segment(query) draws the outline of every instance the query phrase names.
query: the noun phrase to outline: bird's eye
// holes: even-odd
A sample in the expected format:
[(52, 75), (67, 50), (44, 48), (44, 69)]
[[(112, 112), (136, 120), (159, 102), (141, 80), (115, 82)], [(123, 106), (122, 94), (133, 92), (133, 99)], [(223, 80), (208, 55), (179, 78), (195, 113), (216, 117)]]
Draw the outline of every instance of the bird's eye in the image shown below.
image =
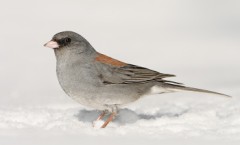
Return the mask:
[(66, 43), (70, 43), (71, 41), (71, 39), (67, 37), (66, 39), (65, 37), (65, 41)]
[(60, 46), (61, 47), (66, 46), (71, 43), (71, 38), (67, 37), (65, 38), (64, 38), (56, 40), (56, 41)]

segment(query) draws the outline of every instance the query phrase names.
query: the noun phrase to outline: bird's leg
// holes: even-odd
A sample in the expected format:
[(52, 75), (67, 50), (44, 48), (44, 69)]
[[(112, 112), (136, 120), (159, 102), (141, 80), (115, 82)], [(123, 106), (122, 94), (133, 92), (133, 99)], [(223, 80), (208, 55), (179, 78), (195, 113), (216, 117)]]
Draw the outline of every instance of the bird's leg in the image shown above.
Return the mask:
[(110, 116), (109, 117), (101, 127), (101, 128), (105, 128), (115, 117), (117, 113), (116, 112), (112, 112)]
[(109, 117), (101, 127), (102, 128), (104, 128), (116, 117), (118, 109), (117, 105), (115, 105), (110, 109), (112, 109), (111, 113), (112, 112)]
[(95, 127), (95, 122), (99, 121), (100, 120), (106, 115), (107, 111), (105, 109), (93, 123), (93, 127)]
[(100, 120), (106, 115), (106, 111), (104, 110), (95, 121), (99, 121)]

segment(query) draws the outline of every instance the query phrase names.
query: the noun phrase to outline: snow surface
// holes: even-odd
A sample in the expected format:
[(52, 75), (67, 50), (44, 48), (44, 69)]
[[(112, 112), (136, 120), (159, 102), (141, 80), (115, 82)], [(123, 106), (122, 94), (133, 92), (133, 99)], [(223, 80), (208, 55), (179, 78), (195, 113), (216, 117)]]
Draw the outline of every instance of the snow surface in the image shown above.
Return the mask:
[[(130, 144), (143, 145), (149, 144), (174, 145), (188, 144), (195, 145), (240, 145), (240, 48), (240, 1), (234, 0), (201, 0), (197, 1), (189, 0), (172, 0), (168, 1), (160, 0), (123, 0), (119, 1), (105, 0), (82, 0), (74, 1), (44, 0), (38, 1), (23, 0), (19, 1), (2, 1), (0, 7), (1, 26), (0, 31), (0, 108), (0, 145), (60, 145), (117, 144), (126, 145)], [(65, 95), (58, 83), (55, 71), (55, 59), (52, 49), (44, 48), (43, 44), (50, 40), (52, 35), (63, 30), (71, 30), (82, 34), (100, 52), (121, 60), (165, 73), (176, 74), (177, 78), (171, 78), (171, 80), (184, 83), (189, 86), (215, 91), (233, 96), (231, 99), (218, 96), (186, 92), (182, 92), (148, 96), (121, 109), (117, 118), (104, 129), (92, 128), (92, 122), (101, 112), (80, 105), (75, 102)], [(104, 121), (98, 121), (98, 125)]]
[[(10, 144), (58, 144), (62, 145), (67, 144), (79, 144), (79, 142), (90, 143), (94, 144), (98, 143), (113, 144), (123, 144), (143, 143), (154, 144), (162, 143), (173, 144), (194, 144), (213, 143), (224, 144), (228, 143), (235, 144), (239, 144), (240, 130), (240, 97), (235, 97), (230, 99), (215, 96), (203, 95), (191, 93), (176, 93), (171, 95), (153, 96), (146, 97), (140, 100), (126, 108), (121, 109), (116, 119), (105, 129), (93, 128), (92, 123), (101, 112), (85, 108), (73, 103), (53, 105), (46, 105), (31, 107), (26, 107), (10, 108), (6, 107), (0, 109), (0, 143), (5, 145)], [(236, 94), (240, 94), (239, 90)], [(98, 123), (104, 123), (102, 121)]]

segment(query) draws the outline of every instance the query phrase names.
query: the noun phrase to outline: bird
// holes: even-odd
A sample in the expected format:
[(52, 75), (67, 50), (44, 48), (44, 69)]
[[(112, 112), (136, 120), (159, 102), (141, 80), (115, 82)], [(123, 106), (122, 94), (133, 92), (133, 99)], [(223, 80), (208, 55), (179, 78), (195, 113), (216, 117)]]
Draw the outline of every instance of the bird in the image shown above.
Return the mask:
[(102, 120), (107, 114), (107, 118), (100, 128), (105, 128), (110, 122), (114, 120), (120, 108), (133, 102), (145, 96), (153, 94), (161, 94), (180, 91), (188, 91), (212, 94), (228, 97), (231, 97), (228, 95), (203, 89), (188, 87), (183, 84), (165, 79), (171, 77), (175, 77), (175, 75), (162, 73), (140, 66), (127, 63), (113, 58), (101, 53), (97, 52), (94, 48), (84, 37), (77, 33), (72, 31), (63, 31), (54, 35), (51, 40), (44, 45), (45, 47), (52, 48), (54, 51), (56, 59), (56, 72), (59, 83), (64, 92), (74, 100), (83, 105), (101, 111), (96, 121)]

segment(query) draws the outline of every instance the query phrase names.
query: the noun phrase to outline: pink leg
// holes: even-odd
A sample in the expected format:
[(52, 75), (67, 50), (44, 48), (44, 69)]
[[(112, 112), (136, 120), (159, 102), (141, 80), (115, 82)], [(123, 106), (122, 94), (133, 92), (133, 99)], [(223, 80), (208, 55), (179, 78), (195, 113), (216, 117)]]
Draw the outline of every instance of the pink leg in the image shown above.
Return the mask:
[(106, 114), (106, 111), (103, 111), (96, 120), (97, 121), (101, 120)]
[(116, 115), (116, 113), (114, 111), (105, 122), (101, 127), (101, 128), (105, 128), (114, 118)]
[(95, 122), (99, 121), (100, 120), (106, 115), (106, 111), (103, 111), (99, 116), (93, 123), (93, 127), (95, 127)]

